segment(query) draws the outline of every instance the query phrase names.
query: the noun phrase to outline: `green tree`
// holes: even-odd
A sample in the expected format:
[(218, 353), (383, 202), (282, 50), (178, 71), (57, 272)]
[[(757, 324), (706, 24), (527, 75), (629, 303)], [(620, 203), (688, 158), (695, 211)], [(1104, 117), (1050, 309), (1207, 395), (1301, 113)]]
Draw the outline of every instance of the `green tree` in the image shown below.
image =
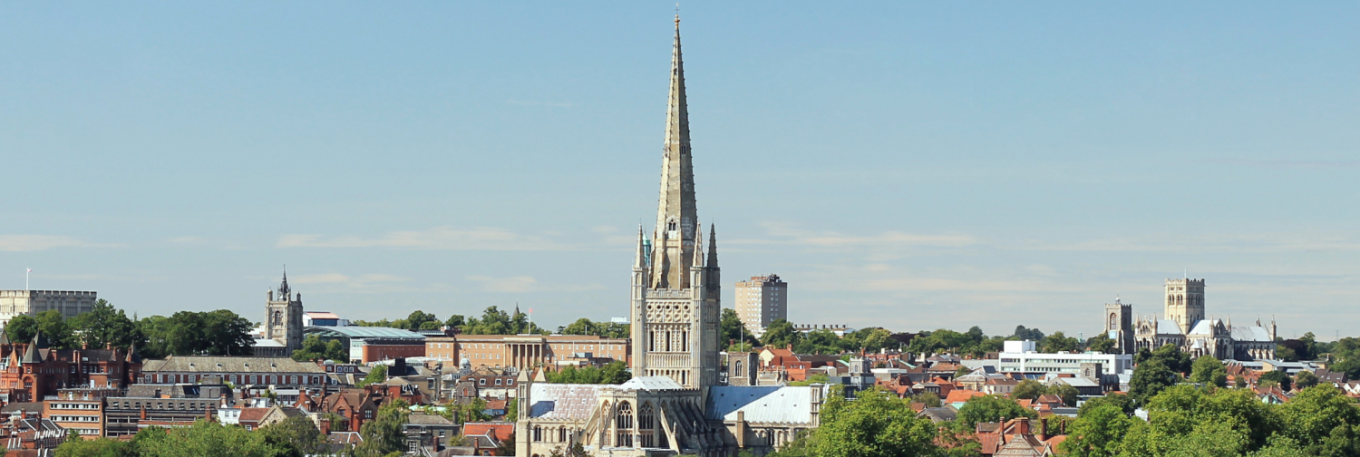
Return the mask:
[(1353, 427), (1360, 424), (1360, 410), (1355, 406), (1355, 401), (1345, 396), (1340, 390), (1329, 384), (1320, 384), (1314, 387), (1302, 390), (1292, 399), (1279, 407), (1279, 416), (1283, 425), (1282, 433), (1304, 447), (1320, 446), (1340, 427)]
[(1218, 359), (1212, 356), (1204, 355), (1194, 361), (1192, 367), (1191, 382), (1198, 383), (1220, 387), (1226, 387), (1227, 383), (1227, 377), (1226, 370), (1222, 362)]
[(1056, 353), (1062, 351), (1077, 351), (1080, 347), (1080, 342), (1075, 338), (1065, 336), (1063, 332), (1057, 331), (1043, 340), (1042, 351), (1048, 353)]
[(1111, 393), (1101, 397), (1094, 398), (1083, 403), (1079, 409), (1078, 413), (1078, 417), (1085, 414), (1091, 410), (1102, 405), (1112, 405), (1118, 408), (1127, 416), (1133, 415), (1135, 408), (1134, 401), (1129, 395), (1117, 393)]
[(776, 348), (784, 348), (790, 345), (796, 345), (802, 341), (803, 334), (794, 328), (792, 324), (783, 319), (775, 319), (767, 328), (766, 332), (762, 337), (765, 347)]
[(78, 439), (65, 441), (52, 452), (55, 457), (133, 457), (137, 455), (131, 443), (107, 438), (101, 437), (93, 440)]
[(734, 352), (740, 350), (749, 351), (753, 348), (759, 346), (759, 341), (755, 338), (741, 321), (739, 316), (735, 310), (731, 308), (724, 308), (722, 314), (720, 322), (721, 344), (732, 346), (736, 348), (729, 351)]
[(409, 417), (409, 403), (399, 398), (391, 400), (380, 407), (377, 416), (372, 420), (366, 422), (362, 425), (360, 433), (364, 442), (354, 449), (355, 457), (381, 457), (396, 452), (404, 452), (406, 448), (403, 428)]
[(1319, 377), (1311, 371), (1305, 371), (1301, 371), (1295, 376), (1294, 385), (1299, 389), (1304, 389), (1318, 385), (1320, 381)]
[(38, 329), (36, 320), (31, 316), (21, 314), (11, 319), (4, 329), (9, 340), (16, 343), (24, 343), (32, 341)]
[(1018, 325), (1010, 339), (1015, 340), (1027, 340), (1039, 342), (1045, 338), (1045, 334), (1037, 328), (1029, 329), (1022, 325)]
[(1011, 398), (1020, 399), (1034, 400), (1046, 393), (1047, 390), (1043, 384), (1031, 379), (1026, 379), (1017, 384), (1011, 393)]
[(466, 324), (465, 319), (463, 315), (451, 315), (443, 324), (452, 328), (460, 328)]
[(310, 418), (303, 416), (290, 418), (259, 429), (254, 433), (263, 435), (265, 443), (284, 451), (283, 455), (299, 457), (323, 453), (328, 449), (325, 436), (318, 430), (316, 425)]
[(67, 325), (65, 319), (60, 311), (56, 310), (49, 310), (37, 314), (35, 318), (37, 327), (41, 334), (48, 342), (50, 347), (60, 349), (70, 349), (79, 347), (78, 343), (71, 328)]
[(1130, 395), (1139, 405), (1143, 404), (1166, 388), (1178, 383), (1178, 375), (1170, 369), (1161, 361), (1157, 359), (1151, 359), (1136, 366), (1130, 381)]
[(1275, 370), (1264, 373), (1258, 378), (1258, 385), (1265, 386), (1271, 386), (1278, 385), (1282, 390), (1287, 391), (1292, 390), (1292, 379), (1283, 370)]
[(1080, 395), (1078, 389), (1070, 385), (1063, 383), (1059, 383), (1048, 387), (1047, 390), (1047, 394), (1054, 395), (1062, 399), (1063, 403), (1067, 406), (1071, 407), (1075, 407)]
[(832, 401), (825, 410), (821, 426), (813, 432), (808, 444), (808, 455), (823, 457), (910, 457), (936, 454), (938, 450), (934, 443), (936, 429), (929, 419), (918, 418), (908, 403), (880, 389), (860, 391), (854, 402)]
[(263, 435), (250, 432), (241, 427), (220, 425), (199, 420), (192, 426), (166, 430), (164, 438), (144, 439), (135, 440), (138, 454), (145, 457), (267, 457), (286, 455), (287, 450), (266, 442)]
[(382, 383), (387, 381), (387, 367), (384, 365), (377, 365), (371, 368), (369, 373), (356, 387), (364, 387), (369, 385)]
[(1021, 406), (1013, 400), (996, 395), (987, 395), (970, 398), (959, 410), (957, 416), (960, 425), (970, 429), (980, 422), (997, 422), (1003, 419), (1009, 419), (1022, 417), (1037, 418), (1037, 412)]
[(926, 391), (914, 397), (913, 401), (922, 403), (927, 407), (942, 407), (942, 400), (938, 395), (932, 392)]
[(1072, 425), (1068, 432), (1068, 438), (1060, 446), (1062, 451), (1074, 457), (1113, 457), (1119, 454), (1123, 438), (1136, 419), (1131, 418), (1117, 405), (1110, 403), (1104, 403), (1088, 409), (1083, 406), (1083, 412)]
[(140, 336), (133, 321), (127, 317), (124, 311), (116, 308), (110, 303), (103, 299), (98, 299), (90, 312), (83, 313), (68, 321), (69, 328), (79, 333), (79, 339), (91, 347), (101, 348), (110, 344), (115, 347), (127, 348), (135, 342), (139, 342)]
[(1100, 333), (1096, 336), (1091, 338), (1086, 341), (1086, 349), (1089, 351), (1103, 353), (1110, 353), (1114, 348), (1116, 342), (1105, 333)]
[(327, 341), (321, 339), (319, 335), (314, 334), (305, 336), (301, 348), (294, 351), (291, 357), (295, 360), (300, 361), (323, 360), (331, 360), (341, 362), (347, 362), (349, 359), (348, 351), (344, 350), (343, 343), (338, 339)]

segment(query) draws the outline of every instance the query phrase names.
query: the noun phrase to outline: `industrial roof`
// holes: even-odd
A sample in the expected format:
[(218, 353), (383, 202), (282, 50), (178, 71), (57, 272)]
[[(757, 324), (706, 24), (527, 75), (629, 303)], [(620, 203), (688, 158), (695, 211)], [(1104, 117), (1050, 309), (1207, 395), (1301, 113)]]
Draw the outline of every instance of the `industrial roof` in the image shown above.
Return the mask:
[(737, 386), (716, 386), (710, 388), (705, 415), (710, 420), (736, 420), (738, 411), (744, 413), (744, 420), (751, 423), (795, 423), (810, 424), (813, 420), (812, 405), (816, 387), (812, 386), (784, 386), (780, 387), (768, 386), (747, 387)]
[(403, 329), (384, 327), (367, 327), (355, 326), (333, 327), (309, 326), (303, 332), (309, 334), (320, 334), (324, 336), (340, 336), (359, 339), (372, 338), (424, 340), (425, 336)]
[(324, 311), (308, 311), (304, 313), (313, 319), (339, 319), (340, 317), (336, 314), (332, 312)]
[(275, 373), (324, 373), (324, 369), (311, 362), (297, 362), (290, 358), (282, 357), (273, 358), (263, 357), (217, 356), (176, 356), (172, 355), (163, 360), (147, 360), (142, 367), (142, 373), (167, 372), (244, 373), (266, 372)]

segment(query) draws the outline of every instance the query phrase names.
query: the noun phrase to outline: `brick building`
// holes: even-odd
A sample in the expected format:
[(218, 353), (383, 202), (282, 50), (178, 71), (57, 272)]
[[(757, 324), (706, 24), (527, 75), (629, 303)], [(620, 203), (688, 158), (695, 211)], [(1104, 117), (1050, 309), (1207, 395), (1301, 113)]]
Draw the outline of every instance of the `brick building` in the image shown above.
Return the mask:
[(102, 349), (50, 349), (46, 339), (40, 332), (30, 343), (12, 344), (0, 331), (0, 398), (8, 402), (20, 402), (39, 401), (49, 395), (55, 395), (59, 389), (70, 387), (83, 387), (123, 388), (129, 385), (140, 373), (142, 361), (135, 348), (128, 350), (107, 346)]
[(326, 381), (326, 369), (314, 363), (295, 361), (289, 358), (260, 357), (188, 356), (170, 356), (163, 360), (149, 360), (141, 368), (140, 382), (147, 384), (210, 383), (230, 382), (239, 386), (271, 386), (291, 389), (323, 386)]
[(599, 366), (614, 361), (627, 362), (631, 346), (629, 339), (612, 339), (589, 335), (457, 335), (426, 338), (425, 356), (432, 359), (460, 364), (465, 358), (473, 368), (482, 367), (525, 369), (543, 367), (554, 370), (566, 366)]

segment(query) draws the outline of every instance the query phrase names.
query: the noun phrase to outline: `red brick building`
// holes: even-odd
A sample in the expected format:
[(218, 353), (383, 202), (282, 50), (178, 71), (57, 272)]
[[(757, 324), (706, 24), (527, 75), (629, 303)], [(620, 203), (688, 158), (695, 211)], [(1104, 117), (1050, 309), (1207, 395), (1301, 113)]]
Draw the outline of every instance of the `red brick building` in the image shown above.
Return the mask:
[(0, 397), (5, 397), (6, 402), (41, 401), (44, 397), (57, 394), (58, 389), (74, 387), (110, 388), (115, 389), (125, 388), (140, 375), (142, 361), (134, 346), (129, 350), (107, 346), (101, 349), (51, 349), (45, 337), (38, 333), (30, 343), (11, 343), (0, 331)]

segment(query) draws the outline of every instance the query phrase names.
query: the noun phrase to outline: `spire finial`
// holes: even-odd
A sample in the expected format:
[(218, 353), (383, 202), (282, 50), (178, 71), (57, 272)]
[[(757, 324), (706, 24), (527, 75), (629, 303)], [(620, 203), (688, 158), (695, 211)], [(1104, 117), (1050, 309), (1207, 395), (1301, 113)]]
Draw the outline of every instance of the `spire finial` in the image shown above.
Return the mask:
[(677, 31), (679, 26), (680, 20), (679, 13), (680, 7), (679, 9), (679, 4), (677, 1), (675, 9), (675, 21), (677, 29)]

